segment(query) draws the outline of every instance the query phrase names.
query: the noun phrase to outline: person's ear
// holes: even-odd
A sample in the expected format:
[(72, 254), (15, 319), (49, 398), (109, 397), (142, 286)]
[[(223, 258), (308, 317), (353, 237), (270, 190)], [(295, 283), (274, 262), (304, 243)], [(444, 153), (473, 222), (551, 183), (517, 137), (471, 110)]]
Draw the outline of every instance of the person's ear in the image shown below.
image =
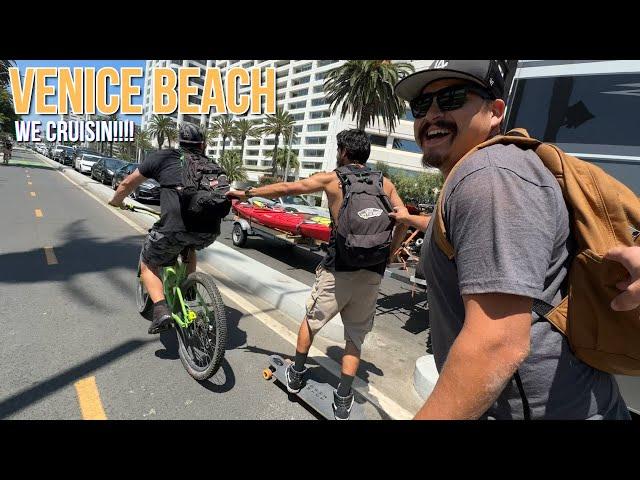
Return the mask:
[(496, 99), (491, 102), (490, 111), (491, 109), (491, 130), (499, 128), (504, 118), (506, 107), (504, 100), (500, 99)]

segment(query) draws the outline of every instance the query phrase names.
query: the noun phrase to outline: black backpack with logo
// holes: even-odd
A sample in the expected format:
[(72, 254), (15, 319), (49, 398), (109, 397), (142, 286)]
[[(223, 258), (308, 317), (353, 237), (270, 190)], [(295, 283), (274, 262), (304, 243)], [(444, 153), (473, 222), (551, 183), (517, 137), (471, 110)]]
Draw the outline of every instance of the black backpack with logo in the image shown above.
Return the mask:
[(342, 184), (343, 201), (339, 214), (336, 231), (336, 249), (342, 263), (351, 267), (363, 268), (375, 266), (387, 261), (390, 251), (394, 221), (388, 214), (393, 210), (389, 199), (383, 189), (383, 174), (378, 171), (373, 171), (368, 168), (354, 169), (344, 166), (335, 170)]
[(220, 166), (205, 156), (197, 153), (180, 149), (180, 159), (182, 170), (182, 185), (176, 188), (179, 193), (182, 212), (190, 218), (195, 218), (202, 222), (218, 222), (230, 212), (231, 201), (224, 195), (231, 189), (226, 175)]

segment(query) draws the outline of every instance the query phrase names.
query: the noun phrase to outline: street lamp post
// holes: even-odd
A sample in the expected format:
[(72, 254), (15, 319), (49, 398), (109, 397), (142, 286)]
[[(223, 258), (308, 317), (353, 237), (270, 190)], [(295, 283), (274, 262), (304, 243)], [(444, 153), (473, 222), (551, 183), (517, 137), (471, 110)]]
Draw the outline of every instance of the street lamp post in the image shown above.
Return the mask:
[(289, 137), (288, 148), (287, 153), (285, 170), (284, 175), (284, 181), (286, 182), (288, 178), (289, 161), (290, 157), (292, 141), (294, 133), (292, 130), (290, 137), (289, 135)]

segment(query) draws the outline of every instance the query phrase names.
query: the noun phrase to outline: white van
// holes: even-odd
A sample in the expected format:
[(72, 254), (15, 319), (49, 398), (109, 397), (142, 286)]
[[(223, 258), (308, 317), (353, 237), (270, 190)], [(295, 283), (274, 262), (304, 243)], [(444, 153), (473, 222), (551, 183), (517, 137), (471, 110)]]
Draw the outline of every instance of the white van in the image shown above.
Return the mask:
[[(507, 110), (506, 129), (517, 127), (526, 128), (531, 136), (557, 145), (568, 153), (596, 164), (640, 195), (640, 61), (594, 61), (524, 60), (519, 61), (509, 97)], [(635, 413), (640, 415), (640, 377), (617, 376), (618, 383), (629, 408)]]

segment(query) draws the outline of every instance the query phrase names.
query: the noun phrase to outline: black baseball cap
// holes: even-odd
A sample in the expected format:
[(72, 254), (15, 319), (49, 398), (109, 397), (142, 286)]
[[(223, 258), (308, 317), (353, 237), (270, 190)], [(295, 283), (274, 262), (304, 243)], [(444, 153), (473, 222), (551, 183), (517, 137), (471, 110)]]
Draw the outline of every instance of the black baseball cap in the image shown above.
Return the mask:
[(410, 101), (420, 95), (426, 85), (436, 80), (453, 78), (471, 81), (483, 87), (496, 98), (503, 98), (505, 87), (505, 82), (508, 72), (507, 60), (435, 60), (428, 69), (418, 71), (400, 80), (395, 87), (395, 94), (402, 99)]

